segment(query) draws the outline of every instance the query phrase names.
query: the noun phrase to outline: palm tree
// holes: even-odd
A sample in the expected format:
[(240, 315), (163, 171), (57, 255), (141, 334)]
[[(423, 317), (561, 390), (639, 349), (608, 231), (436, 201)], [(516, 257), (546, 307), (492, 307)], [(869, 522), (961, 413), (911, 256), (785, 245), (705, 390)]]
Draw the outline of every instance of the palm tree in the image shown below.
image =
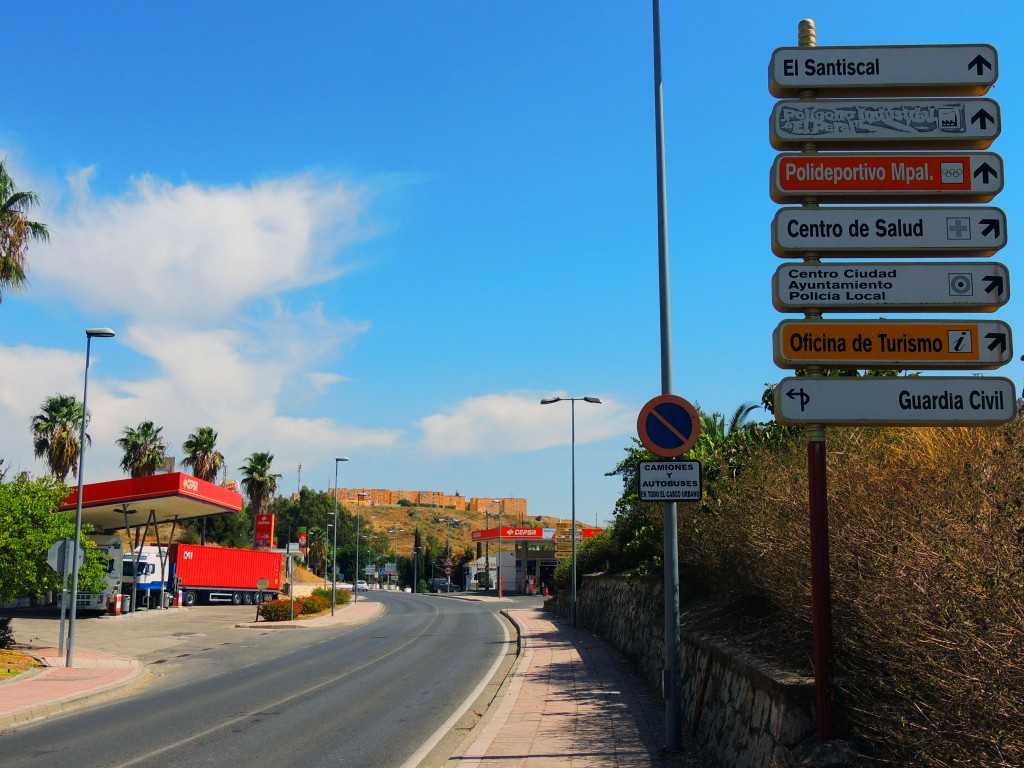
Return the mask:
[(46, 225), (27, 219), (27, 211), (41, 202), (36, 193), (29, 191), (19, 191), (15, 183), (8, 173), (4, 161), (0, 161), (0, 302), (4, 290), (21, 290), (27, 285), (27, 267), (26, 258), (29, 241), (45, 242), (50, 238)]
[(701, 435), (707, 435), (717, 445), (723, 445), (731, 437), (735, 438), (747, 426), (750, 414), (758, 408), (757, 404), (747, 401), (736, 408), (728, 422), (726, 422), (724, 416), (719, 413), (707, 414), (699, 409), (702, 423), (701, 428)]
[[(63, 483), (70, 471), (77, 478), (77, 463), (80, 450), (80, 435), (83, 417), (88, 425), (88, 417), (84, 413), (82, 404), (72, 395), (57, 395), (49, 397), (42, 402), (40, 412), (31, 419), (34, 452), (35, 458), (44, 458), (52, 475)], [(91, 444), (90, 436), (86, 435), (86, 443)]]
[(255, 452), (246, 459), (246, 464), (239, 468), (242, 473), (241, 485), (250, 502), (250, 509), (253, 515), (265, 514), (270, 497), (277, 491), (277, 481), (281, 474), (272, 474), (270, 470), (274, 455), (268, 452)]
[(162, 428), (154, 426), (153, 421), (143, 421), (134, 429), (125, 426), (122, 437), (115, 442), (125, 453), (119, 466), (133, 478), (153, 476), (164, 463), (166, 450), (166, 443), (160, 435)]
[(186, 440), (182, 445), (182, 450), (185, 455), (182, 461), (183, 466), (189, 467), (195, 477), (210, 482), (215, 482), (218, 473), (223, 465), (224, 457), (215, 447), (218, 434), (211, 426), (198, 427)]

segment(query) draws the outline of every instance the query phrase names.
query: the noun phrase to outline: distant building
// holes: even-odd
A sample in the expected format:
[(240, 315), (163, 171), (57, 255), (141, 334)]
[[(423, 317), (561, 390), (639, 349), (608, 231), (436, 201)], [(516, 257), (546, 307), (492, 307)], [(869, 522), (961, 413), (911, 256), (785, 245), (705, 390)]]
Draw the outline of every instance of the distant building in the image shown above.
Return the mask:
[(439, 491), (416, 491), (362, 488), (339, 488), (328, 491), (335, 494), (339, 502), (368, 506), (383, 505), (395, 505), (403, 501), (419, 506), (428, 506), (483, 513), (521, 518), (527, 515), (527, 502), (525, 498), (501, 498), (491, 497), (467, 499), (463, 496), (449, 495)]

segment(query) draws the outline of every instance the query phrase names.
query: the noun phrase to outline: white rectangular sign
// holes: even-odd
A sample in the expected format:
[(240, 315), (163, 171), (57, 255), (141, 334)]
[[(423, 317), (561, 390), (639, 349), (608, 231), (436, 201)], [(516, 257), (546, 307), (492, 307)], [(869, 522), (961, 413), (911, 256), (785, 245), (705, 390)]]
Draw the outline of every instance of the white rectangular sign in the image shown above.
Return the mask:
[(641, 461), (639, 468), (639, 497), (641, 501), (653, 501), (668, 502), (679, 501), (700, 502), (702, 494), (701, 462), (693, 460), (659, 460), (657, 461)]
[(838, 312), (892, 311), (909, 312), (944, 310), (979, 312), (995, 311), (1009, 300), (1010, 293), (1008, 268), (996, 262), (846, 262), (823, 264), (787, 263), (778, 268), (773, 277), (773, 306), (783, 312), (817, 309)]
[(796, 253), (815, 251), (829, 257), (855, 257), (868, 255), (930, 257), (990, 256), (1007, 244), (1006, 216), (1001, 209), (994, 207), (919, 207), (782, 208), (776, 213), (772, 225), (772, 251), (780, 257), (790, 258)]
[(774, 390), (775, 419), (782, 425), (820, 424), (856, 425), (881, 424), (896, 426), (989, 425), (1009, 422), (1015, 417), (1017, 400), (1014, 385), (1009, 379), (998, 377), (919, 377), (818, 378), (796, 377), (783, 379)]
[(998, 78), (998, 63), (996, 49), (988, 44), (968, 45), (954, 45), (821, 47), (783, 47), (773, 51), (769, 67), (769, 92), (776, 97), (797, 96), (802, 89), (813, 89), (825, 92), (818, 95), (896, 95), (905, 93), (951, 95), (983, 95)]
[(800, 148), (806, 141), (824, 145), (818, 148), (870, 149), (905, 148), (911, 145), (924, 149), (987, 148), (1000, 133), (1000, 111), (997, 103), (990, 99), (927, 98), (839, 100), (835, 99), (785, 100), (775, 103), (770, 121), (770, 141), (775, 149)]

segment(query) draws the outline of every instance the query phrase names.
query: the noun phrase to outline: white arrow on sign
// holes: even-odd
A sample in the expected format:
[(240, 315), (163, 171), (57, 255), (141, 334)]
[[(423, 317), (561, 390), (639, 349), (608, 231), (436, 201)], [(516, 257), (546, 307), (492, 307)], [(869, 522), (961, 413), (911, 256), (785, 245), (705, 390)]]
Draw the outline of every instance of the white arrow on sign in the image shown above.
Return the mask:
[(927, 99), (785, 100), (775, 103), (770, 120), (770, 141), (776, 149), (795, 148), (809, 141), (847, 149), (899, 149), (914, 145), (924, 149), (987, 148), (1000, 133), (1001, 125), (999, 105), (991, 99), (959, 99), (950, 97)]
[(837, 312), (891, 311), (912, 312), (937, 310), (981, 312), (991, 312), (1006, 304), (1010, 296), (1008, 267), (997, 262), (847, 262), (825, 264), (787, 263), (778, 268), (773, 277), (773, 304), (778, 311), (805, 311), (812, 308)]
[(911, 207), (782, 208), (775, 215), (772, 226), (772, 250), (778, 256), (789, 259), (797, 252), (817, 251), (830, 257), (860, 257), (881, 252), (888, 258), (897, 257), (990, 256), (1007, 244), (1006, 214), (997, 207)]
[(883, 424), (895, 426), (990, 425), (1009, 422), (1015, 417), (1017, 401), (1013, 381), (999, 377), (922, 377), (821, 378), (795, 377), (783, 379), (774, 389), (775, 416), (778, 423), (785, 425), (818, 424), (854, 425)]
[(998, 79), (998, 60), (995, 48), (990, 45), (966, 45), (843, 47), (783, 47), (773, 51), (769, 67), (769, 92), (776, 97), (797, 96), (803, 89), (817, 89), (836, 96), (875, 95), (897, 95), (903, 93), (949, 95), (983, 95)]

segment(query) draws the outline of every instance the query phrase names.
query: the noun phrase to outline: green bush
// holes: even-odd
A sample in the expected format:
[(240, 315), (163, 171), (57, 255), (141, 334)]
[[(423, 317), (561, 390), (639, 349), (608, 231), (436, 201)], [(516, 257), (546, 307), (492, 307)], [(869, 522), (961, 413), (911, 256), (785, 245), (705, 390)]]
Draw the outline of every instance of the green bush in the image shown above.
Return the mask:
[(318, 614), (328, 610), (330, 607), (330, 598), (315, 593), (308, 596), (296, 599), (296, 613), (308, 615)]
[(0, 649), (6, 649), (11, 647), (14, 642), (13, 631), (10, 626), (11, 618), (7, 617), (0, 617)]
[[(346, 589), (336, 589), (336, 605), (344, 605), (350, 602), (351, 598), (350, 592)], [(313, 595), (322, 597), (326, 602), (329, 608), (332, 597), (332, 590), (329, 588), (318, 587), (313, 590)]]
[(291, 618), (291, 603), (289, 599), (280, 599), (272, 601), (268, 601), (261, 604), (258, 612), (260, 617), (269, 622), (286, 621)]
[[(605, 531), (595, 537), (577, 542), (576, 558), (577, 570), (577, 587), (578, 589), (584, 574), (615, 572), (629, 564), (609, 531)], [(553, 575), (553, 584), (558, 589), (569, 589), (571, 584), (571, 556), (559, 560)]]

